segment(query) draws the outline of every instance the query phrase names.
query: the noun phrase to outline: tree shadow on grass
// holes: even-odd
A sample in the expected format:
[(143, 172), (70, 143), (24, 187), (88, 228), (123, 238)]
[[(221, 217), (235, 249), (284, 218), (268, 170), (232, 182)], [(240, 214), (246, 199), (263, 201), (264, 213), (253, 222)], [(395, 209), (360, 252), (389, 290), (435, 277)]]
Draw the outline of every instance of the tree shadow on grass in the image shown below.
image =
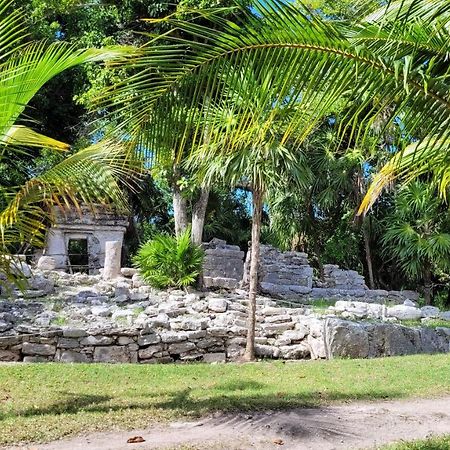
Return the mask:
[[(335, 401), (373, 400), (391, 398), (401, 398), (404, 394), (388, 390), (384, 391), (347, 393), (312, 391), (305, 393), (282, 393), (268, 394), (264, 392), (265, 384), (252, 380), (239, 380), (216, 385), (210, 390), (205, 389), (200, 391), (194, 387), (175, 390), (168, 388), (166, 392), (138, 393), (130, 399), (117, 398), (110, 395), (81, 394), (66, 392), (59, 392), (60, 398), (55, 403), (40, 407), (28, 407), (27, 409), (0, 414), (0, 421), (7, 418), (20, 417), (32, 417), (50, 415), (89, 413), (105, 413), (132, 410), (142, 411), (143, 415), (151, 416), (158, 412), (166, 412), (168, 417), (186, 417), (195, 418), (215, 413), (234, 413), (249, 413), (298, 408), (314, 408)], [(123, 404), (113, 404), (118, 401)]]

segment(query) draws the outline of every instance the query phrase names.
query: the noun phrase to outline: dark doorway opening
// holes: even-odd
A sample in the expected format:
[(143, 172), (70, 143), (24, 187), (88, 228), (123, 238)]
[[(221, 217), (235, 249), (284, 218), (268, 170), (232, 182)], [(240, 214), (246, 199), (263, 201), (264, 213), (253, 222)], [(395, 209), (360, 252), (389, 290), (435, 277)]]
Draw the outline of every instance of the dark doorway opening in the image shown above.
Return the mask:
[(68, 246), (68, 253), (69, 265), (68, 269), (70, 273), (80, 272), (85, 273), (89, 273), (89, 262), (88, 243), (88, 239), (69, 239)]

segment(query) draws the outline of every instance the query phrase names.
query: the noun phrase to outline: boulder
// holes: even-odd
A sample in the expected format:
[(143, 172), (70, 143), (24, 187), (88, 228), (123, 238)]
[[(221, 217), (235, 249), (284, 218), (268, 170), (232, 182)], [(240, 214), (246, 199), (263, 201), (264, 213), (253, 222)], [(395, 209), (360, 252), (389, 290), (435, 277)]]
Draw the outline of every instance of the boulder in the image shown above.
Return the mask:
[(139, 273), (138, 269), (134, 268), (124, 267), (120, 270), (121, 275), (127, 278), (131, 278), (135, 275)]
[(210, 298), (208, 302), (208, 309), (214, 312), (216, 312), (221, 313), (226, 311), (228, 303), (225, 299), (215, 298)]
[(427, 318), (438, 318), (439, 316), (440, 311), (439, 308), (432, 306), (428, 305), (421, 308), (422, 316), (422, 317)]
[(20, 360), (20, 354), (17, 352), (8, 350), (4, 350), (0, 349), (0, 362), (16, 362)]
[(59, 358), (59, 361), (65, 363), (84, 363), (91, 362), (89, 358), (86, 354), (74, 351), (68, 350), (64, 350), (61, 354)]
[(51, 356), (55, 355), (56, 348), (54, 345), (25, 342), (24, 342), (22, 346), (22, 353), (26, 355)]
[(327, 322), (326, 331), (326, 340), (328, 348), (329, 357), (332, 358), (336, 357), (365, 358), (369, 356), (369, 335), (363, 325), (353, 322), (336, 319), (332, 319)]

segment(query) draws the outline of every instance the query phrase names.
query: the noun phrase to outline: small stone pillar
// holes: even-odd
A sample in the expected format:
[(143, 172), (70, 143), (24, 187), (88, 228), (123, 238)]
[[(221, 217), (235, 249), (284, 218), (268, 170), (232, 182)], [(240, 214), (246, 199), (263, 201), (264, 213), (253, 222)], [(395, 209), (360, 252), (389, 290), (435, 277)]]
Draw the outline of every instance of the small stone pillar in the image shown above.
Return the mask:
[(122, 243), (119, 241), (105, 241), (105, 259), (103, 273), (103, 279), (108, 280), (116, 278), (120, 275), (121, 265), (121, 251)]

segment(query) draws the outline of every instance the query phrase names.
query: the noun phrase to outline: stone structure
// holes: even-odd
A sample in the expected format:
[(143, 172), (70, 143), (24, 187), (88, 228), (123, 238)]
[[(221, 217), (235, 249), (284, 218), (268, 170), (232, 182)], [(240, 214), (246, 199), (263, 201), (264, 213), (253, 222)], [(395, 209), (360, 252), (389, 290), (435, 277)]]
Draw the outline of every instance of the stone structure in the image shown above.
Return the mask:
[[(238, 358), (243, 352), (245, 344), (247, 312), (247, 292), (238, 290), (232, 293), (185, 293), (181, 291), (156, 291), (143, 284), (134, 269), (122, 268), (120, 278), (105, 281), (99, 275), (71, 274), (56, 271), (48, 272), (35, 271), (30, 279), (35, 283), (33, 292), (50, 285), (52, 289), (43, 301), (15, 299), (0, 301), (0, 361), (117, 362), (162, 363), (182, 361), (222, 362)], [(303, 305), (293, 308), (281, 307), (271, 298), (257, 297), (256, 352), (259, 357), (287, 359), (350, 357), (373, 357), (425, 353), (450, 352), (450, 313), (431, 307), (416, 308), (410, 301), (402, 305), (390, 306), (360, 302), (339, 301), (324, 313), (317, 313), (312, 307)], [(415, 319), (422, 322), (423, 326), (408, 327), (396, 322), (404, 319)], [(448, 322), (448, 327), (431, 327), (433, 318)]]
[[(344, 270), (335, 265), (324, 265), (324, 281), (320, 280), (313, 276), (313, 269), (309, 264), (307, 254), (298, 252), (282, 252), (269, 245), (261, 245), (261, 256), (259, 268), (260, 272), (260, 290), (263, 294), (280, 299), (303, 303), (307, 303), (319, 299), (337, 300), (346, 299), (357, 299), (367, 302), (387, 302), (402, 303), (406, 300), (418, 300), (418, 293), (411, 291), (399, 291), (369, 290), (365, 284), (363, 276), (352, 270)], [(243, 281), (244, 287), (247, 283), (251, 253), (248, 251), (245, 266), (245, 276)]]
[[(46, 246), (42, 256), (38, 261), (38, 267), (45, 270), (60, 269), (75, 271), (81, 269), (91, 273), (98, 273), (99, 269), (104, 266), (106, 241), (117, 241), (122, 245), (124, 234), (128, 225), (128, 218), (99, 208), (93, 211), (84, 206), (80, 213), (75, 210), (64, 211), (59, 208), (54, 209), (56, 218), (54, 225), (48, 231)], [(74, 242), (82, 250), (76, 255), (84, 264), (73, 264), (70, 247)]]
[[(261, 292), (270, 296), (289, 298), (296, 298), (300, 295), (309, 293), (312, 289), (313, 275), (313, 270), (309, 265), (306, 253), (292, 252), (282, 252), (269, 245), (261, 245), (260, 250), (259, 280)], [(251, 256), (249, 250), (245, 266), (245, 273), (244, 286), (248, 283)]]
[(238, 246), (227, 245), (225, 241), (218, 239), (213, 239), (208, 243), (204, 243), (203, 246), (205, 252), (205, 256), (203, 268), (203, 283), (205, 287), (210, 288), (210, 287), (234, 289), (238, 287), (243, 277), (244, 269), (244, 254)]

